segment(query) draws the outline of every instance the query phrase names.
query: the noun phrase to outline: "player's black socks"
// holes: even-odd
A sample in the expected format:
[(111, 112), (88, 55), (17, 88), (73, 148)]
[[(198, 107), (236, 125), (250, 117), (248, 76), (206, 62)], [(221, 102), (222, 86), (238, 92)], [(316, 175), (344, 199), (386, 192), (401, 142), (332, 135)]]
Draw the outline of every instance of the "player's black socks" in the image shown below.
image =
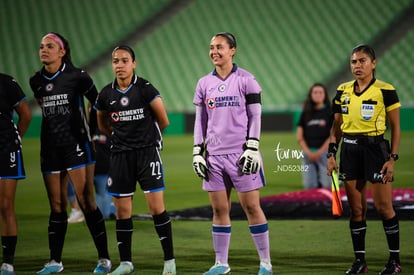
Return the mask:
[(164, 212), (158, 215), (154, 215), (153, 218), (155, 228), (160, 240), (164, 254), (164, 260), (170, 260), (174, 258), (173, 244), (172, 237), (172, 230), (171, 221), (166, 211), (164, 211)]
[(116, 235), (120, 257), (120, 261), (127, 261), (131, 262), (132, 261), (131, 250), (132, 236), (133, 230), (133, 225), (132, 218), (127, 219), (117, 220), (116, 221)]
[(99, 208), (89, 213), (85, 213), (85, 219), (89, 230), (93, 238), (94, 243), (97, 249), (99, 258), (103, 258), (110, 259), (109, 256), (107, 238), (107, 234), (103, 216)]
[(350, 227), (351, 235), (353, 246), (355, 257), (357, 259), (362, 260), (360, 261), (365, 261), (365, 242), (366, 228), (367, 226), (365, 221), (358, 222), (350, 221), (349, 225)]
[(388, 220), (383, 220), (383, 225), (384, 231), (386, 235), (388, 245), (390, 254), (390, 260), (394, 260), (398, 263), (400, 263), (399, 252), (399, 245), (400, 241), (399, 234), (399, 222), (397, 216), (394, 216), (394, 217)]
[(8, 264), (13, 265), (14, 261), (15, 250), (17, 242), (17, 236), (2, 236), (1, 239), (2, 248), (3, 262)]
[(50, 260), (54, 260), (57, 262), (61, 262), (62, 253), (65, 237), (67, 230), (68, 220), (67, 222), (68, 217), (66, 211), (60, 213), (52, 212), (50, 214), (49, 221), (48, 234), (49, 242), (50, 256)]

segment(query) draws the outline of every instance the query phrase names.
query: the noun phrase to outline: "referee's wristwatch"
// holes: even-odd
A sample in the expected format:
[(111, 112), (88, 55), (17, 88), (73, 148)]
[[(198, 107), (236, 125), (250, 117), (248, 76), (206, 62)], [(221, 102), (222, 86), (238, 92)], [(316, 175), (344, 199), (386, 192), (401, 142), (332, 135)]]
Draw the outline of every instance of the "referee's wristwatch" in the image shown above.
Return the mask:
[(399, 155), (397, 154), (389, 154), (389, 159), (391, 159), (391, 158), (395, 161), (397, 161), (399, 159)]

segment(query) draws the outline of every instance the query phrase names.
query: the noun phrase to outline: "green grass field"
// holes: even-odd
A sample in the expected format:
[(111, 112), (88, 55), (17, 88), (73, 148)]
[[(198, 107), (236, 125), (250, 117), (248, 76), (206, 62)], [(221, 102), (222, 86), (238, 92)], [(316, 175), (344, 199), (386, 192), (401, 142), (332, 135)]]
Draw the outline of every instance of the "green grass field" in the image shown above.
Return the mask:
[[(275, 274), (343, 274), (353, 260), (353, 255), (347, 219), (335, 220), (269, 220), (271, 253)], [(19, 183), (16, 201), (16, 211), (18, 216), (19, 234), (15, 261), (16, 275), (34, 274), (49, 258), (47, 232), (49, 210), (47, 198), (39, 167), (39, 139), (24, 139), (24, 153), (27, 179)], [(201, 181), (192, 173), (192, 135), (184, 136), (165, 136), (163, 156), (165, 167), (167, 188), (165, 196), (168, 211), (208, 205), (208, 195), (201, 190)], [(173, 225), (174, 240), (178, 274), (201, 274), (215, 262), (211, 239), (211, 221), (182, 221), (174, 220)], [(300, 165), (300, 160), (295, 158), (297, 147), (293, 133), (266, 133), (262, 135), (261, 148), (265, 166), (267, 185), (262, 191), (262, 196), (302, 190), (301, 175), (297, 172), (274, 172), (278, 165)], [(64, 274), (91, 274), (97, 260), (94, 246), (85, 223), (69, 225), (63, 254)], [(136, 270), (134, 274), (162, 274), (162, 254), (160, 245), (151, 221), (137, 219), (134, 223), (133, 248), (133, 259)], [(245, 221), (233, 221), (229, 262), (232, 268), (232, 274), (258, 274), (258, 258)], [(367, 245), (366, 245), (369, 274), (377, 274), (382, 268), (388, 256), (387, 248), (381, 222), (377, 220), (368, 220)], [(414, 160), (414, 133), (403, 133), (401, 141), (400, 158), (395, 167), (395, 188), (406, 188), (413, 187), (412, 180), (414, 174), (411, 164)], [(414, 274), (414, 221), (401, 221), (401, 257), (404, 274)], [(117, 265), (119, 260), (115, 236), (115, 221), (107, 221), (108, 240), (113, 264)], [(134, 202), (134, 214), (147, 214), (146, 206), (142, 194), (137, 192)], [(286, 157), (279, 160), (275, 151), (277, 147)]]

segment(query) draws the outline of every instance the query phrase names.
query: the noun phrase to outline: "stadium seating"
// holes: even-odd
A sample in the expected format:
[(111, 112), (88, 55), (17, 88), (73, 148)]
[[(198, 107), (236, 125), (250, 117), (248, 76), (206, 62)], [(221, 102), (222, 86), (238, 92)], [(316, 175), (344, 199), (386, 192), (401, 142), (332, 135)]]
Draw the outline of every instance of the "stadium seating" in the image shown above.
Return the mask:
[(143, 0), (125, 0), (121, 1), (103, 0), (90, 0), (86, 1), (80, 0), (62, 1), (44, 0), (40, 1), (32, 0), (2, 0), (0, 11), (1, 22), (0, 27), (0, 36), (2, 40), (0, 47), (0, 71), (15, 76), (28, 95), (32, 97), (28, 82), (29, 77), (41, 67), (38, 55), (38, 46), (43, 35), (49, 32), (59, 32), (68, 39), (71, 45), (73, 61), (75, 65), (83, 67), (119, 41), (123, 39), (172, 1), (168, 0), (147, 1)]
[(414, 68), (413, 64), (414, 60), (414, 53), (413, 49), (414, 43), (414, 29), (412, 29), (404, 38), (386, 52), (385, 55), (378, 59), (378, 63), (376, 71), (377, 77), (393, 84), (397, 90), (401, 102), (403, 107), (414, 107)]
[[(305, 98), (309, 86), (316, 81), (326, 81), (341, 68), (348, 63), (350, 50), (359, 43), (368, 43), (383, 32), (388, 26), (407, 6), (411, 5), (413, 1), (337, 1), (324, 0), (306, 1), (270, 1), (228, 0), (212, 6), (210, 1), (197, 0), (182, 10), (166, 24), (162, 25), (143, 40), (134, 45), (139, 60), (138, 73), (152, 81), (155, 86), (159, 88), (170, 111), (183, 112), (193, 112), (192, 99), (197, 79), (213, 69), (208, 57), (209, 41), (213, 34), (220, 31), (230, 31), (236, 35), (239, 47), (234, 61), (254, 73), (264, 90), (263, 99), (264, 111), (272, 112), (280, 110), (290, 110), (298, 107)], [(109, 65), (96, 73), (98, 83), (104, 79), (110, 80), (112, 73)], [(357, 11), (369, 11), (369, 16), (361, 16)]]
[[(275, 1), (227, 0), (214, 5), (212, 1), (194, 0), (180, 10), (167, 22), (158, 24), (153, 31), (132, 45), (136, 51), (138, 62), (137, 73), (152, 82), (161, 91), (169, 111), (178, 112), (193, 112), (192, 99), (197, 79), (214, 69), (208, 57), (209, 41), (213, 34), (220, 31), (234, 32), (238, 41), (238, 51), (235, 58), (236, 63), (254, 73), (263, 89), (263, 108), (265, 112), (283, 111), (297, 109), (305, 98), (309, 86), (314, 82), (326, 82), (348, 63), (350, 49), (358, 43), (370, 43), (377, 37), (408, 7), (414, 4), (414, 0), (385, 1), (379, 0), (360, 1), (356, 0), (342, 1), (320, 0), (305, 1), (299, 0)], [(40, 67), (36, 46), (43, 34), (52, 31), (62, 32), (72, 43), (73, 58), (77, 66), (87, 67), (94, 58), (108, 58), (108, 63), (99, 68), (93, 68), (93, 77), (99, 90), (113, 79), (109, 56), (103, 55), (118, 42), (130, 36), (158, 12), (175, 0), (150, 1), (136, 0), (113, 1), (109, 0), (36, 1), (28, 0), (3, 0), (0, 12), (1, 19), (0, 32), (2, 39), (0, 55), (0, 71), (14, 75), (24, 88), (27, 94), (31, 96), (27, 81), (31, 74)], [(412, 48), (414, 36), (413, 30), (381, 57), (377, 72), (379, 77), (396, 85), (404, 102), (413, 105), (413, 92), (407, 88), (413, 86)]]

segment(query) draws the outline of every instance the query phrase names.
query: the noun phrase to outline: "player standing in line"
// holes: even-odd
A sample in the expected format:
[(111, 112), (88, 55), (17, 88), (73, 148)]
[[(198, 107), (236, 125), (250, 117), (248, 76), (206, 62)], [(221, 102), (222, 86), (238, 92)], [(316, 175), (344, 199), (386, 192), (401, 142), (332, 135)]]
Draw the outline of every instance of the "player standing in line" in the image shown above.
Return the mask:
[(134, 269), (131, 252), (133, 227), (132, 214), (132, 202), (137, 180), (144, 193), (150, 213), (153, 218), (155, 228), (160, 240), (164, 255), (164, 264), (163, 275), (176, 275), (176, 270), (173, 247), (171, 221), (165, 207), (163, 194), (165, 189), (164, 180), (164, 169), (160, 154), (162, 147), (162, 138), (161, 131), (169, 125), (167, 114), (159, 92), (151, 83), (135, 74), (136, 63), (134, 51), (128, 46), (123, 45), (115, 48), (112, 53), (112, 68), (116, 78), (113, 82), (104, 87), (99, 95), (95, 106), (98, 116), (98, 126), (101, 131), (111, 137), (111, 157), (108, 182), (108, 190), (114, 198), (116, 209), (116, 235), (121, 264), (110, 274), (116, 275), (133, 273)]
[[(382, 220), (390, 253), (388, 262), (379, 275), (396, 274), (401, 272), (399, 253), (399, 221), (392, 203), (392, 186), (394, 166), (398, 158), (398, 151), (400, 140), (400, 103), (395, 88), (391, 85), (375, 78), (375, 69), (377, 64), (374, 49), (367, 45), (359, 45), (353, 49), (350, 58), (350, 67), (355, 80), (341, 84), (333, 101), (334, 123), (332, 128), (328, 153), (328, 172), (329, 176), (333, 170), (338, 171), (335, 155), (341, 138), (342, 142), (340, 157), (340, 167), (339, 171), (345, 183), (345, 187), (351, 211), (351, 215), (349, 224), (355, 257), (352, 267), (346, 271), (346, 274), (358, 274), (368, 272), (365, 255), (366, 215), (367, 211), (366, 190), (368, 182), (370, 186), (375, 208)], [(384, 136), (386, 128), (386, 119), (391, 127), (391, 146)]]
[(36, 98), (42, 110), (41, 147), (41, 168), (48, 195), (51, 210), (48, 229), (50, 256), (50, 261), (36, 274), (49, 274), (61, 272), (64, 268), (61, 261), (62, 252), (68, 223), (67, 208), (67, 186), (69, 177), (74, 186), (80, 206), (84, 213), (87, 225), (97, 248), (99, 260), (94, 272), (96, 274), (103, 274), (110, 271), (111, 265), (109, 257), (105, 224), (100, 210), (96, 205), (94, 197), (93, 173), (95, 160), (89, 130), (87, 123), (84, 102), (84, 95), (93, 105), (97, 96), (97, 90), (90, 76), (84, 71), (77, 68), (72, 64), (69, 44), (65, 38), (56, 33), (49, 33), (42, 38), (39, 51), (40, 59), (44, 66), (30, 78), (30, 84)]
[(272, 274), (272, 268), (270, 254), (268, 224), (260, 205), (260, 196), (259, 189), (265, 185), (264, 171), (261, 167), (261, 157), (259, 151), (259, 143), (261, 127), (261, 88), (252, 74), (234, 64), (233, 59), (236, 52), (236, 39), (231, 33), (223, 32), (215, 35), (211, 38), (209, 55), (215, 67), (213, 72), (203, 77), (198, 81), (193, 102), (196, 106), (196, 115), (194, 129), (193, 167), (196, 174), (203, 179), (203, 190), (208, 191), (210, 201), (213, 209), (212, 234), (215, 253), (215, 264), (203, 275), (216, 275), (229, 273), (228, 255), (231, 231), (230, 209), (231, 203), (231, 189), (235, 188), (242, 207), (247, 217), (250, 231), (260, 258), (260, 264), (259, 275)]
[(297, 140), (304, 153), (302, 164), (305, 169), (302, 172), (302, 181), (305, 189), (309, 189), (322, 187), (326, 188), (331, 186), (331, 177), (326, 174), (327, 162), (326, 154), (328, 148), (330, 131), (332, 124), (332, 116), (331, 105), (326, 87), (320, 83), (315, 83), (310, 87), (307, 98), (304, 104), (297, 128)]
[[(28, 128), (32, 117), (30, 109), (25, 99), (26, 97), (18, 83), (10, 76), (4, 74), (0, 74), (0, 217), (1, 233), (2, 255), (1, 275), (14, 275), (14, 258), (17, 239), (17, 224), (14, 206), (17, 184), (17, 180), (25, 178), (25, 173), (23, 161), (21, 139)], [(14, 110), (18, 115), (18, 119), (17, 126), (14, 122), (13, 117)]]

